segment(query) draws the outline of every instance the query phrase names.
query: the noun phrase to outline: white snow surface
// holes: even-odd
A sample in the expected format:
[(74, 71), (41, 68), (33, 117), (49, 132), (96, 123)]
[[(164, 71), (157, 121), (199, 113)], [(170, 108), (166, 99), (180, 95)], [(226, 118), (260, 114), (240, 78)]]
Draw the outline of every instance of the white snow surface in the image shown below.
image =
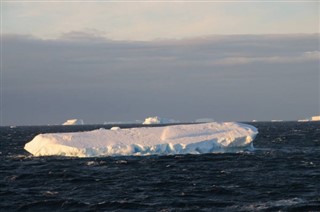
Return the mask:
[(72, 119), (68, 120), (61, 125), (83, 125), (84, 124), (83, 120), (79, 119)]
[(195, 154), (221, 152), (236, 151), (253, 148), (253, 140), (258, 133), (257, 129), (250, 125), (232, 122), (227, 122), (221, 123), (213, 122), (211, 123), (199, 124), (179, 125), (160, 127), (148, 127), (124, 129), (117, 128), (117, 130), (100, 129), (86, 132), (62, 133), (40, 134), (36, 136), (33, 140), (26, 144), (24, 148), (29, 152), (35, 156), (49, 156), (54, 155), (59, 156), (88, 157), (107, 156), (150, 155)]
[(156, 116), (152, 117), (150, 117), (146, 118), (144, 122), (143, 123), (144, 125), (157, 124), (166, 124), (177, 123), (181, 122), (173, 119), (163, 118)]

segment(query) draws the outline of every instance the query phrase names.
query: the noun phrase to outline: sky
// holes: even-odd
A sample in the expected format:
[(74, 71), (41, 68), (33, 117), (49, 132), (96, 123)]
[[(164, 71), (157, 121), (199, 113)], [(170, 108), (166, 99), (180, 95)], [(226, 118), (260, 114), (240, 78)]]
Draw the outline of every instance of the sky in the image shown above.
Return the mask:
[(283, 120), (297, 120), (320, 114), (319, 60), (320, 56), (319, 39), (319, 1), (313, 1), (179, 1), (175, 2), (163, 1), (24, 1), (1, 1), (1, 125), (27, 125), (60, 124), (68, 119), (81, 118), (85, 123), (92, 124), (117, 121), (133, 121), (156, 115), (186, 122), (201, 118), (211, 118), (218, 121)]

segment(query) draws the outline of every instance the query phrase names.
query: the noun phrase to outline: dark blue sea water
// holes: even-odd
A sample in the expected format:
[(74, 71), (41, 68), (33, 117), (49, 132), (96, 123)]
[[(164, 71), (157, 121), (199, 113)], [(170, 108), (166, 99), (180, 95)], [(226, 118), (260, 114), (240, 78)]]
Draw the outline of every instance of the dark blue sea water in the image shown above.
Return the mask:
[[(55, 126), (21, 127), (14, 128), (0, 127), (0, 211), (160, 211), (320, 211), (320, 122), (308, 122), (304, 123), (292, 122), (266, 123), (250, 123), (259, 129), (259, 133), (254, 143), (256, 150), (236, 153), (193, 155), (89, 158), (33, 157), (23, 149), (24, 145), (38, 133), (55, 132), (88, 131), (102, 127), (101, 125), (79, 126)], [(123, 128), (132, 126), (124, 124)], [(104, 125), (105, 128), (112, 127)]]

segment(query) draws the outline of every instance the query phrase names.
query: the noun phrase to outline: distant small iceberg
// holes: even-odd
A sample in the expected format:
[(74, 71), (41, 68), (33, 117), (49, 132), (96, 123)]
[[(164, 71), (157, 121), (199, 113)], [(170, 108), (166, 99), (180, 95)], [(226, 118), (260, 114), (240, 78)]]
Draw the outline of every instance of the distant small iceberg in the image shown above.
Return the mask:
[(121, 128), (117, 126), (113, 127), (109, 129), (115, 131), (117, 130), (120, 130)]
[(283, 120), (271, 120), (271, 122), (283, 122)]
[(146, 125), (155, 124), (168, 124), (175, 123), (179, 123), (181, 122), (173, 119), (163, 118), (161, 118), (157, 116), (153, 116), (155, 117), (150, 117), (146, 118), (142, 124)]
[(302, 119), (298, 120), (298, 122), (309, 122), (311, 120), (307, 119)]
[(84, 123), (85, 122), (81, 119), (70, 119), (68, 120), (61, 125), (83, 125)]
[(320, 116), (312, 116), (311, 119), (311, 121), (320, 121)]
[(312, 116), (312, 117), (304, 119), (301, 119), (297, 121), (299, 122), (303, 122), (316, 121), (320, 121), (320, 116)]

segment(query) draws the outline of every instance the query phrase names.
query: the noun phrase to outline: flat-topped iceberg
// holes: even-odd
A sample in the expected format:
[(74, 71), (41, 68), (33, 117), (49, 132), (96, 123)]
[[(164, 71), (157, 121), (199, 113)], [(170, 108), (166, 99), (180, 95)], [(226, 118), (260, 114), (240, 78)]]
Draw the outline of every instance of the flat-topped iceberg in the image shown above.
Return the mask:
[(61, 125), (83, 125), (84, 124), (83, 120), (79, 119), (72, 119), (68, 120)]
[(153, 117), (149, 117), (145, 119), (143, 123), (144, 125), (159, 124), (167, 124), (177, 123), (181, 122), (173, 119), (163, 118), (156, 116)]
[(230, 122), (220, 123), (215, 122), (211, 123), (167, 126), (163, 127), (147, 127), (124, 129), (117, 128), (112, 130), (102, 129), (85, 132), (39, 134), (23, 148), (35, 156), (51, 156), (49, 155), (80, 157), (85, 157), (131, 155), (151, 155), (156, 154), (160, 155), (175, 154), (195, 154), (234, 151), (254, 148), (252, 142), (258, 133), (257, 129), (250, 125), (239, 123)]

